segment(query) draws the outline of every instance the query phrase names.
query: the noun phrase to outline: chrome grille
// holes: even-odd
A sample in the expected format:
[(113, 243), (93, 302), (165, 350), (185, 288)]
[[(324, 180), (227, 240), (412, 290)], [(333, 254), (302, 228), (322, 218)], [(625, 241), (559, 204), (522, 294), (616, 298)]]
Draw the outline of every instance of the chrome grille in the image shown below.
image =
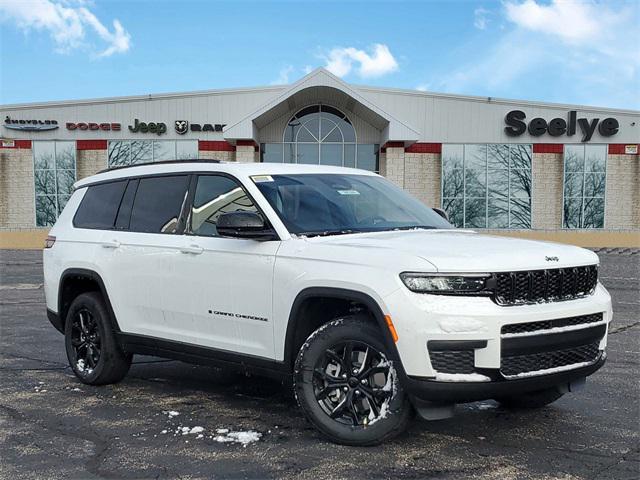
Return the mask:
[(586, 296), (592, 293), (597, 283), (597, 265), (567, 268), (542, 270), (510, 272), (503, 272), (494, 274), (495, 289), (494, 300), (501, 305), (515, 305), (519, 304), (551, 302), (574, 299)]

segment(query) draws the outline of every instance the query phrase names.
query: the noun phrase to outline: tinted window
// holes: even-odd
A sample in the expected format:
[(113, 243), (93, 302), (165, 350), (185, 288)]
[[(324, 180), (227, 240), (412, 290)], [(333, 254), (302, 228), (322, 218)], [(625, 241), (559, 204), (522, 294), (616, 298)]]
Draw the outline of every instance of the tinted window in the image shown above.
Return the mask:
[(127, 183), (125, 180), (116, 182), (90, 186), (85, 194), (74, 218), (74, 226), (81, 228), (108, 229), (113, 229), (116, 216), (125, 187)]
[(237, 210), (257, 212), (256, 207), (238, 183), (232, 179), (223, 176), (205, 175), (198, 178), (191, 215), (191, 230), (195, 235), (217, 236), (216, 223), (220, 214)]
[(133, 206), (130, 223), (130, 231), (156, 233), (175, 233), (178, 225), (178, 220), (187, 190), (188, 176), (165, 176), (161, 177), (143, 178), (139, 182)]
[(132, 180), (128, 182), (116, 219), (115, 228), (119, 230), (128, 230), (131, 216), (131, 211), (139, 180)]

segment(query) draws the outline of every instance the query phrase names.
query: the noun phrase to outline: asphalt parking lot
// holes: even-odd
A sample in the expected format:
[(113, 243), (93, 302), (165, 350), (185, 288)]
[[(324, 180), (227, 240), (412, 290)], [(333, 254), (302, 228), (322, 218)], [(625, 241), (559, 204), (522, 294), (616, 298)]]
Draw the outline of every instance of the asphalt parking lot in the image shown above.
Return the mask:
[[(136, 357), (127, 378), (121, 384), (92, 388), (77, 381), (67, 366), (62, 336), (46, 321), (40, 252), (0, 251), (0, 477), (8, 479), (37, 478), (298, 478), (302, 479), (349, 478), (612, 479), (640, 479), (640, 254), (601, 254), (601, 279), (614, 298), (614, 321), (610, 333), (607, 365), (588, 381), (584, 392), (567, 395), (547, 409), (524, 412), (506, 411), (491, 401), (459, 406), (455, 418), (429, 423), (416, 420), (406, 433), (383, 446), (368, 448), (343, 447), (326, 442), (306, 421), (289, 393), (277, 382), (260, 378), (231, 376), (213, 369), (149, 357)], [(231, 432), (257, 432), (241, 436)]]

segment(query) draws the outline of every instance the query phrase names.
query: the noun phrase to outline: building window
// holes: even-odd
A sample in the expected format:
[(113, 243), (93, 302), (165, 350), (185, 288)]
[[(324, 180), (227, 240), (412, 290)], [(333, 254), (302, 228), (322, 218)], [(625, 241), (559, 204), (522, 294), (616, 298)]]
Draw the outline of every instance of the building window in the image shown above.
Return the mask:
[(465, 228), (502, 228), (525, 229), (531, 228), (531, 194), (532, 184), (531, 167), (532, 145), (480, 144), (447, 144), (442, 146), (442, 205), (454, 225)]
[(563, 224), (564, 228), (604, 228), (605, 191), (607, 151), (607, 145), (564, 145), (564, 195)]
[(126, 166), (168, 160), (185, 160), (198, 158), (198, 140), (192, 140), (176, 141), (170, 140), (121, 140), (109, 142), (108, 153), (108, 167)]
[(33, 145), (34, 170), (36, 227), (52, 226), (62, 211), (73, 191), (73, 185), (76, 180), (76, 146), (74, 141), (35, 141)]
[(261, 162), (332, 165), (359, 168), (378, 172), (379, 156), (379, 145), (373, 144), (357, 144), (356, 133), (354, 128), (347, 116), (335, 108), (323, 105), (315, 105), (304, 108), (292, 117), (285, 128), (282, 143), (261, 144)]

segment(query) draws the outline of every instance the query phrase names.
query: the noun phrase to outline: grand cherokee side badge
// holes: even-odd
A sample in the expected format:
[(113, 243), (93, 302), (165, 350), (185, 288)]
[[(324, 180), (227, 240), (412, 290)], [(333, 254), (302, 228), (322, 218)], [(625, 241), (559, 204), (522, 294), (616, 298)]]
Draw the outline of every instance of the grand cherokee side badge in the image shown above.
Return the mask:
[(558, 262), (559, 260), (560, 259), (556, 256), (545, 256), (545, 260), (547, 261), (551, 261)]

